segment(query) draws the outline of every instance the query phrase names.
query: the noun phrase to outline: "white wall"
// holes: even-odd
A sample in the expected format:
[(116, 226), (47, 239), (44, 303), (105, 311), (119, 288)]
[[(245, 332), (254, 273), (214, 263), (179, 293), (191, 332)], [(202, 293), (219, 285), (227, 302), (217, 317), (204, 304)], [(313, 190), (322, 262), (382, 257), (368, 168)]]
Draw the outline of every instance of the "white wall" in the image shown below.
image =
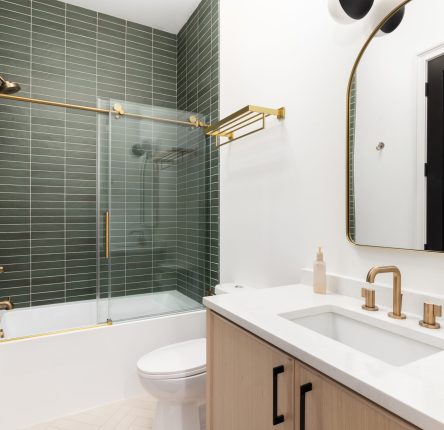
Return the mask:
[[(422, 234), (424, 227), (417, 223), (417, 180), (422, 182), (420, 192), (424, 187), (424, 165), (418, 165), (417, 152), (422, 150), (423, 158), (425, 153), (425, 134), (417, 142), (417, 128), (418, 104), (425, 106), (424, 77), (421, 72), (422, 81), (418, 99), (419, 61), (420, 55), (444, 43), (444, 28), (439, 21), (433, 22), (434, 16), (444, 16), (444, 2), (440, 0), (428, 0), (427, 2), (413, 1), (407, 8), (403, 23), (392, 34), (374, 39), (363, 57), (357, 73), (357, 105), (355, 161), (356, 219), (356, 241), (361, 244), (394, 246), (402, 248), (423, 248), (425, 240)], [(377, 151), (376, 146), (382, 140), (386, 146), (382, 151)], [(422, 22), (430, 23), (419, 31), (419, 27)]]
[[(358, 247), (347, 242), (345, 229), (346, 213), (345, 175), (346, 171), (345, 136), (346, 92), (349, 73), (358, 51), (380, 17), (370, 16), (363, 22), (347, 26), (336, 24), (329, 15), (326, 1), (278, 0), (273, 2), (262, 0), (221, 0), (221, 110), (223, 116), (249, 103), (273, 107), (287, 106), (287, 119), (281, 124), (274, 124), (264, 132), (221, 148), (221, 277), (223, 282), (236, 281), (263, 286), (291, 283), (299, 279), (301, 267), (311, 265), (315, 254), (315, 246), (324, 245), (329, 271), (364, 278), (371, 265), (396, 264), (402, 269), (404, 286), (437, 293), (444, 291), (444, 255), (418, 252)], [(384, 6), (380, 0), (375, 6), (380, 13)]]

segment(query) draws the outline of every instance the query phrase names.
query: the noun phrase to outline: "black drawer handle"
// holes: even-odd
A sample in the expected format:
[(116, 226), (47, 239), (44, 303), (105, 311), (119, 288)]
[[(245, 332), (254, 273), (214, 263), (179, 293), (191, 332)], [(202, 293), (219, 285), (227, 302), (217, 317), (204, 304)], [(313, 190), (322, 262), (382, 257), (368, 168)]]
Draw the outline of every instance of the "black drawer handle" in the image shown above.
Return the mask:
[(278, 375), (282, 373), (284, 373), (285, 369), (283, 365), (276, 367), (273, 370), (273, 426), (275, 426), (284, 422), (285, 420), (284, 415), (278, 415)]
[(313, 387), (312, 388), (312, 383), (308, 383), (303, 385), (300, 387), (300, 430), (305, 430), (305, 420), (306, 406), (305, 408), (306, 400), (306, 393), (312, 391)]

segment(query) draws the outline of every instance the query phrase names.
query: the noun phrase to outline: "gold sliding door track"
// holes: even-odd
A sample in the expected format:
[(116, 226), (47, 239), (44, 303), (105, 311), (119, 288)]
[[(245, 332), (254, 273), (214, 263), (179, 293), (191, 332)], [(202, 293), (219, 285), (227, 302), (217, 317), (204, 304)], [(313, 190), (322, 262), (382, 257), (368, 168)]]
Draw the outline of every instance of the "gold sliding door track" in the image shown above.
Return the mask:
[(124, 117), (149, 120), (178, 125), (194, 127), (199, 127), (203, 128), (208, 126), (202, 122), (195, 116), (191, 116), (188, 121), (184, 121), (145, 115), (135, 114), (125, 112), (122, 106), (116, 103), (112, 109), (107, 109), (57, 102), (41, 99), (37, 99), (4, 94), (0, 94), (0, 99), (4, 99), (29, 103), (50, 106), (59, 107), (69, 109), (79, 110), (107, 114), (115, 114), (117, 118)]
[[(216, 137), (217, 147), (219, 147), (262, 130), (266, 128), (266, 118), (272, 116), (280, 120), (285, 119), (285, 108), (273, 109), (249, 105), (233, 114), (214, 124), (209, 125), (199, 120), (198, 116), (190, 116), (187, 121), (125, 112), (122, 106), (118, 103), (114, 104), (112, 109), (107, 109), (52, 101), (48, 100), (31, 98), (5, 94), (0, 94), (0, 99), (2, 99), (69, 109), (86, 111), (105, 114), (113, 114), (118, 118), (124, 117), (148, 120), (171, 124), (198, 128), (202, 128), (207, 136)], [(221, 142), (221, 138), (226, 138), (226, 141)]]

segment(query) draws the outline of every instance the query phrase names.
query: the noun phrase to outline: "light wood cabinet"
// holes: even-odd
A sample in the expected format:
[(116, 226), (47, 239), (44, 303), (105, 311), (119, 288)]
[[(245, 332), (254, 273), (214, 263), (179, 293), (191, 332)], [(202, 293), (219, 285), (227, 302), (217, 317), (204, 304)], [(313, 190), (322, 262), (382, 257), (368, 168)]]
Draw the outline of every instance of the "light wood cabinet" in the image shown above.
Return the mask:
[[(417, 430), (417, 427), (411, 425), (389, 412), (339, 384), (322, 374), (296, 361), (296, 380), (295, 411), (297, 411), (298, 425), (295, 429), (306, 430), (405, 430)], [(311, 387), (311, 390), (305, 393), (305, 401), (300, 387)], [(301, 416), (305, 411), (305, 420)]]
[[(419, 430), (417, 428), (338, 383), (284, 353), (248, 332), (211, 311), (207, 312), (207, 430)], [(275, 421), (278, 417), (283, 417), (283, 422)]]
[[(293, 410), (294, 406), (294, 360), (290, 357), (267, 344), (212, 312), (207, 314), (207, 331), (208, 335), (207, 350), (207, 430), (270, 430), (274, 429), (285, 430), (294, 430)], [(273, 417), (283, 417), (283, 423), (274, 425)]]

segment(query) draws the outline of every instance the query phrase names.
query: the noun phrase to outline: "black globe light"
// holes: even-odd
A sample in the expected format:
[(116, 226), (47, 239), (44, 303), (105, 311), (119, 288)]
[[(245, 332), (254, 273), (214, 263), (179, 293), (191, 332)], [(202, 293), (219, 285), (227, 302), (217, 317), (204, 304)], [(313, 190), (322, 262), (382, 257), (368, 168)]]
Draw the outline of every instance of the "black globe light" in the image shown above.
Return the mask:
[(329, 8), (331, 14), (335, 20), (341, 23), (348, 23), (355, 22), (364, 18), (369, 12), (372, 8), (375, 0), (329, 0), (328, 4)]
[(377, 35), (381, 36), (392, 33), (392, 32), (398, 28), (402, 21), (404, 17), (405, 13), (405, 6), (404, 6), (395, 13), (380, 29), (380, 30)]

